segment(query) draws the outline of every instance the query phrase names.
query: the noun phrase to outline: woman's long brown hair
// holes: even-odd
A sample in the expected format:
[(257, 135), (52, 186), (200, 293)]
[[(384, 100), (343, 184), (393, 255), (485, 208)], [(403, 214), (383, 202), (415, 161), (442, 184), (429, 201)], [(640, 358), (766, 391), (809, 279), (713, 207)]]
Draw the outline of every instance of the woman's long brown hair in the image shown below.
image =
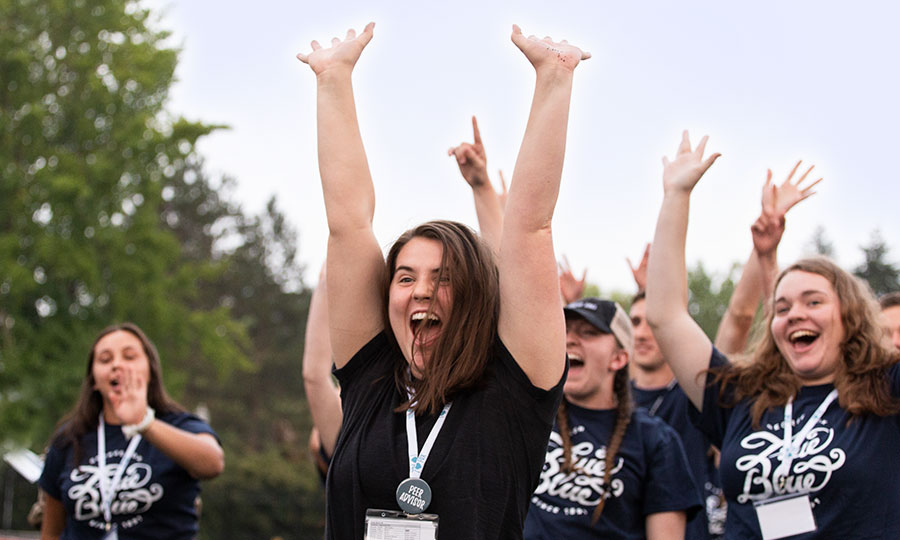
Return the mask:
[[(412, 378), (403, 355), (399, 355), (394, 370), (395, 385), (401, 394), (406, 395), (407, 388), (413, 388), (416, 404), (408, 401), (399, 406), (398, 411), (409, 409), (435, 414), (458, 392), (476, 386), (482, 379), (496, 334), (499, 311), (499, 273), (491, 250), (471, 228), (456, 222), (439, 220), (424, 223), (404, 233), (391, 247), (386, 258), (386, 266), (383, 303), (385, 328), (391, 329), (388, 313), (390, 284), (396, 271), (396, 261), (400, 251), (412, 238), (420, 237), (432, 239), (441, 243), (443, 250), (441, 267), (437, 280), (449, 278), (452, 301), (451, 311), (443, 317), (441, 330), (421, 379)], [(389, 338), (399, 350), (394, 333), (387, 331)], [(430, 314), (437, 295), (433, 295)], [(411, 356), (415, 351), (405, 351)]]
[[(823, 256), (799, 260), (781, 272), (776, 281), (775, 291), (785, 275), (796, 270), (821, 275), (832, 285), (840, 304), (840, 316), (844, 334), (834, 385), (838, 391), (840, 407), (855, 416), (870, 414), (886, 416), (900, 412), (900, 402), (890, 394), (887, 370), (900, 360), (900, 353), (890, 347), (880, 322), (878, 305), (869, 287), (863, 282)], [(784, 405), (803, 385), (777, 348), (770, 329), (774, 315), (774, 293), (769, 302), (764, 326), (757, 331), (747, 361), (737, 362), (723, 368), (709, 370), (723, 387), (734, 386), (733, 399), (720, 399), (721, 405), (730, 407), (745, 399), (753, 401), (750, 409), (754, 428), (759, 429), (761, 416), (767, 409)]]
[(91, 347), (88, 357), (86, 372), (76, 404), (60, 421), (52, 441), (56, 444), (63, 446), (73, 445), (75, 466), (81, 463), (83, 457), (82, 436), (97, 429), (99, 416), (103, 408), (102, 396), (94, 387), (95, 383), (92, 370), (96, 345), (105, 336), (116, 331), (125, 331), (134, 335), (141, 343), (148, 360), (150, 377), (147, 387), (147, 404), (154, 409), (157, 415), (186, 411), (183, 407), (169, 397), (162, 383), (162, 369), (158, 353), (154, 345), (138, 326), (130, 322), (126, 322), (107, 327), (99, 333)]

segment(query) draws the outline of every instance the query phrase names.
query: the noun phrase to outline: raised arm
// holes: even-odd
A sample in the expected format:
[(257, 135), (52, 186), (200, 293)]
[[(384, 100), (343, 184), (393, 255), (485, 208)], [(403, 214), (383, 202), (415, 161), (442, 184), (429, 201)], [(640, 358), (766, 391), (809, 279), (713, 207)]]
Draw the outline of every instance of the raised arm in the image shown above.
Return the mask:
[(778, 272), (777, 249), (785, 228), (785, 214), (796, 204), (814, 194), (813, 188), (822, 178), (815, 181), (805, 187), (801, 185), (812, 170), (812, 165), (794, 184), (791, 180), (802, 162), (799, 160), (782, 185), (778, 186), (772, 183), (772, 171), (768, 171), (766, 183), (763, 187), (761, 214), (751, 227), (753, 242), (753, 249), (730, 300), (728, 308), (719, 326), (715, 341), (716, 347), (726, 354), (744, 351), (759, 302), (771, 296), (773, 284)]
[(497, 255), (498, 252), (503, 219), (503, 210), (499, 196), (492, 186), (488, 176), (486, 165), (486, 154), (476, 119), (474, 115), (472, 119), (473, 135), (473, 143), (464, 142), (457, 146), (449, 149), (447, 153), (455, 158), (461, 174), (472, 189), (476, 212), (482, 237)]
[(332, 362), (332, 352), (328, 329), (328, 316), (326, 274), (324, 265), (317, 284), (312, 294), (307, 320), (302, 364), (304, 385), (314, 427), (318, 430), (321, 447), (326, 455), (332, 456), (342, 421), (342, 410), (339, 391), (333, 380), (331, 372)]
[(557, 43), (548, 38), (525, 37), (517, 26), (513, 26), (512, 40), (532, 64), (536, 72), (536, 83), (531, 110), (511, 181), (502, 230), (499, 259), (501, 302), (499, 335), (535, 387), (549, 389), (559, 382), (565, 366), (565, 330), (551, 230), (551, 224), (562, 172), (573, 72), (578, 63), (591, 56), (564, 41)]
[(331, 47), (323, 48), (314, 40), (310, 55), (298, 54), (298, 59), (310, 66), (317, 78), (317, 117), (318, 159), (329, 230), (327, 261), (329, 326), (335, 365), (341, 367), (367, 342), (383, 329), (380, 286), (385, 264), (372, 228), (375, 199), (372, 181), (358, 125), (351, 81), (352, 70), (362, 51), (373, 36), (374, 23), (369, 23), (358, 37), (353, 29), (348, 31), (344, 40), (333, 38)]
[(712, 343), (688, 312), (688, 286), (685, 259), (685, 244), (688, 221), (690, 193), (699, 179), (720, 155), (716, 153), (703, 160), (707, 137), (703, 137), (696, 149), (692, 151), (687, 131), (685, 131), (674, 161), (663, 158), (664, 169), (663, 176), (664, 196), (648, 261), (646, 300), (647, 319), (663, 355), (674, 372), (683, 390), (698, 409), (702, 407), (704, 383), (700, 373), (708, 367)]

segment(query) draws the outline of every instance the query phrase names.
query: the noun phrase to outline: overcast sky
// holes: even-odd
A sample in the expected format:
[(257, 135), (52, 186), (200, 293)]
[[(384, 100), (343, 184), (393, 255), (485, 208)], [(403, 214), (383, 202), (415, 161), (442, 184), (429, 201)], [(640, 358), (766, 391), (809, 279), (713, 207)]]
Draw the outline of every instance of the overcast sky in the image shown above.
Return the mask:
[(469, 117), (477, 114), (487, 152), (489, 172), (496, 183), (498, 167), (511, 175), (533, 91), (533, 69), (509, 39), (512, 22), (527, 33), (567, 40), (594, 54), (576, 70), (562, 188), (554, 220), (555, 248), (603, 289), (634, 289), (624, 257), (638, 258), (652, 235), (661, 198), (661, 156), (674, 154), (682, 130), (711, 136), (707, 149), (724, 154), (695, 188), (688, 242), (688, 263), (701, 259), (711, 270), (724, 271), (734, 262), (745, 260), (751, 249), (749, 227), (758, 214), (760, 191), (769, 167), (779, 184), (798, 159), (816, 166), (814, 174), (825, 177), (815, 195), (790, 211), (779, 257), (783, 264), (806, 254), (815, 229), (821, 224), (835, 247), (838, 262), (849, 268), (861, 262), (860, 247), (877, 228), (892, 250), (890, 260), (900, 262), (900, 186), (897, 162), (900, 134), (900, 80), (897, 75), (900, 5), (892, 2), (778, 1), (517, 2), (515, 7), (496, 7), (490, 2), (355, 1), (322, 3), (263, 0), (235, 3), (204, 0), (148, 0), (162, 16), (157, 26), (173, 30), (173, 42), (183, 49), (168, 109), (189, 119), (231, 126), (205, 139), (199, 146), (211, 173), (237, 178), (236, 198), (247, 211), (258, 212), (272, 194), (300, 234), (299, 252), (311, 285), (324, 258), (327, 233), (317, 167), (314, 74), (293, 57), (315, 39), (323, 42), (375, 20), (374, 37), (356, 66), (354, 84), (361, 129), (376, 189), (375, 233), (385, 247), (404, 230), (428, 219), (449, 217), (477, 227), (471, 194), (446, 149), (472, 137)]

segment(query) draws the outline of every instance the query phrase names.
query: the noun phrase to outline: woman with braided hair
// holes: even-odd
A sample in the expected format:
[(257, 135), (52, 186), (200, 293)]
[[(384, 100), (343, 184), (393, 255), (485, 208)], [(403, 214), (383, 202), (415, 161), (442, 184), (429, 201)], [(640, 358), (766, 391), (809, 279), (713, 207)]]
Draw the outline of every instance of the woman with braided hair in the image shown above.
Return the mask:
[(633, 347), (633, 330), (626, 312), (615, 302), (592, 297), (569, 303), (564, 309), (566, 320), (566, 343), (570, 366), (556, 425), (551, 436), (539, 485), (534, 493), (526, 522), (524, 537), (529, 540), (565, 538), (683, 539), (687, 519), (700, 509), (700, 494), (691, 475), (679, 437), (667, 424), (632, 406), (627, 366)]

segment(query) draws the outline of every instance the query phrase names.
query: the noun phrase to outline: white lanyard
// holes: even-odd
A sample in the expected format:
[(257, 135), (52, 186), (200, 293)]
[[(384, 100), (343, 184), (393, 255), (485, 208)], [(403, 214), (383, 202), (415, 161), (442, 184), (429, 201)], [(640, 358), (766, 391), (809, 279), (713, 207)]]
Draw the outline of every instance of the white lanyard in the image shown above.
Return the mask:
[(426, 439), (426, 440), (420, 452), (418, 446), (417, 433), (415, 419), (415, 413), (412, 409), (408, 409), (406, 413), (406, 427), (408, 443), (410, 478), (420, 478), (426, 461), (451, 407), (452, 402), (445, 405)]
[(776, 469), (773, 476), (773, 480), (782, 480), (789, 474), (793, 459), (799, 452), (802, 442), (823, 416), (829, 406), (838, 396), (837, 390), (833, 389), (814, 412), (802, 429), (794, 437), (792, 424), (793, 402), (793, 396), (789, 399), (784, 409), (784, 443), (779, 454), (780, 464)]
[(111, 510), (111, 504), (116, 495), (125, 470), (142, 438), (140, 434), (132, 438), (120, 462), (111, 483), (109, 480), (106, 471), (106, 455), (105, 424), (102, 411), (101, 411), (98, 426), (98, 454), (97, 458), (100, 470), (100, 484), (101, 506), (107, 526), (111, 524), (112, 519)]
[(648, 411), (648, 416), (654, 416), (658, 410), (667, 394), (675, 387), (677, 383), (677, 379), (673, 378), (668, 384), (665, 388), (663, 393), (657, 397), (653, 404)]

